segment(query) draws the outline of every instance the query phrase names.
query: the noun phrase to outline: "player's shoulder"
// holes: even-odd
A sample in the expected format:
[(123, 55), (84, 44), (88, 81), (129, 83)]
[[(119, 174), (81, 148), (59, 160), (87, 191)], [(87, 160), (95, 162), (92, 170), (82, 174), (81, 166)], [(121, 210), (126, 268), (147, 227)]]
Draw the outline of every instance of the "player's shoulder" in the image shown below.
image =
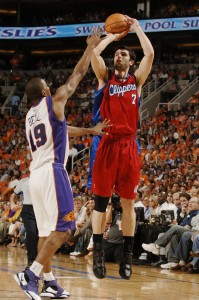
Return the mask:
[(136, 74), (134, 73), (130, 73), (128, 74), (130, 79), (135, 81), (136, 83), (137, 77), (136, 79)]

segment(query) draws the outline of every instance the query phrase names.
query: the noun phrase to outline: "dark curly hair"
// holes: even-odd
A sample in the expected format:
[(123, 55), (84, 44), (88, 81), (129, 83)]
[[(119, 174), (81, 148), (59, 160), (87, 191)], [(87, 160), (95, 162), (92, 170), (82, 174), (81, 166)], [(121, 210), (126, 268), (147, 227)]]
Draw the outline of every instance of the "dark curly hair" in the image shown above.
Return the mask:
[(136, 55), (134, 51), (129, 47), (124, 45), (119, 45), (121, 46), (116, 46), (118, 47), (114, 48), (114, 54), (117, 50), (121, 49), (119, 50), (127, 50), (129, 52), (130, 58), (132, 61), (133, 59), (135, 63), (136, 58)]

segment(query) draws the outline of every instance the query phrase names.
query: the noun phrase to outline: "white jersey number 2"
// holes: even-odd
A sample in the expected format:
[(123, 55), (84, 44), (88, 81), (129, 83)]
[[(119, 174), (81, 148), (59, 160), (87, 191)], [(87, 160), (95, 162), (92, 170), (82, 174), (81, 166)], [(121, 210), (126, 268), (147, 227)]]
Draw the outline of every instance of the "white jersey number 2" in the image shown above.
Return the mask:
[(133, 97), (132, 102), (132, 104), (135, 104), (136, 99), (136, 95), (134, 94), (132, 94), (132, 99)]

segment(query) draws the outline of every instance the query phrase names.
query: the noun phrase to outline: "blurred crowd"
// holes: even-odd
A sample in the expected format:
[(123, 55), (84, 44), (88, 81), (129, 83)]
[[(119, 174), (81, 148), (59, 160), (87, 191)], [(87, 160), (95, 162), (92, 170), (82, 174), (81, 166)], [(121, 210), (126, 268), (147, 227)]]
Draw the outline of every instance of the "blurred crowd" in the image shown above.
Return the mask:
[(14, 26), (18, 25), (27, 26), (48, 26), (53, 25), (76, 24), (81, 23), (100, 22), (104, 22), (107, 17), (112, 14), (116, 12), (127, 14), (134, 17), (138, 19), (157, 18), (174, 18), (179, 17), (198, 16), (199, 12), (199, 6), (197, 0), (184, 1), (174, 0), (172, 1), (168, 0), (161, 3), (156, 1), (151, 1), (150, 13), (147, 13), (144, 7), (136, 7), (136, 3), (130, 7), (127, 2), (125, 9), (125, 11), (123, 7), (121, 9), (121, 4), (115, 3), (114, 8), (110, 7), (107, 4), (106, 11), (102, 6), (98, 6), (98, 10), (94, 9), (91, 5), (86, 6), (87, 10), (86, 14), (84, 8), (84, 3), (79, 2), (77, 7), (71, 6), (70, 3), (65, 7), (62, 5), (55, 4), (54, 11), (51, 6), (47, 13), (40, 3), (40, 9), (36, 8), (37, 12), (34, 16), (34, 6), (28, 14), (23, 14), (23, 9), (21, 9), (20, 20), (20, 24), (18, 24), (16, 16), (8, 17), (0, 16), (0, 26)]

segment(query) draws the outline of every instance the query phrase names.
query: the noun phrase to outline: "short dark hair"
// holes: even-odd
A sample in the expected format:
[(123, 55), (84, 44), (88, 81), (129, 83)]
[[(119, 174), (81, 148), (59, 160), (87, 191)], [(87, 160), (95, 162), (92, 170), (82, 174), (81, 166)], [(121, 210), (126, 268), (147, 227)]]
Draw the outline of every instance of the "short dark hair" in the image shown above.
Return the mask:
[(29, 101), (30, 99), (31, 101), (36, 100), (40, 100), (43, 96), (42, 92), (43, 86), (42, 82), (40, 77), (34, 77), (36, 78), (32, 78), (27, 84), (25, 88), (25, 92)]
[(185, 192), (186, 193), (180, 193), (180, 196), (178, 197), (183, 197), (187, 199), (189, 201), (191, 197), (190, 194), (189, 194)]
[(129, 52), (130, 58), (130, 59), (135, 61), (136, 59), (136, 55), (134, 51), (129, 47), (124, 45), (119, 45), (121, 46), (117, 46), (114, 50), (114, 54), (117, 50), (121, 49), (123, 50), (127, 50)]

